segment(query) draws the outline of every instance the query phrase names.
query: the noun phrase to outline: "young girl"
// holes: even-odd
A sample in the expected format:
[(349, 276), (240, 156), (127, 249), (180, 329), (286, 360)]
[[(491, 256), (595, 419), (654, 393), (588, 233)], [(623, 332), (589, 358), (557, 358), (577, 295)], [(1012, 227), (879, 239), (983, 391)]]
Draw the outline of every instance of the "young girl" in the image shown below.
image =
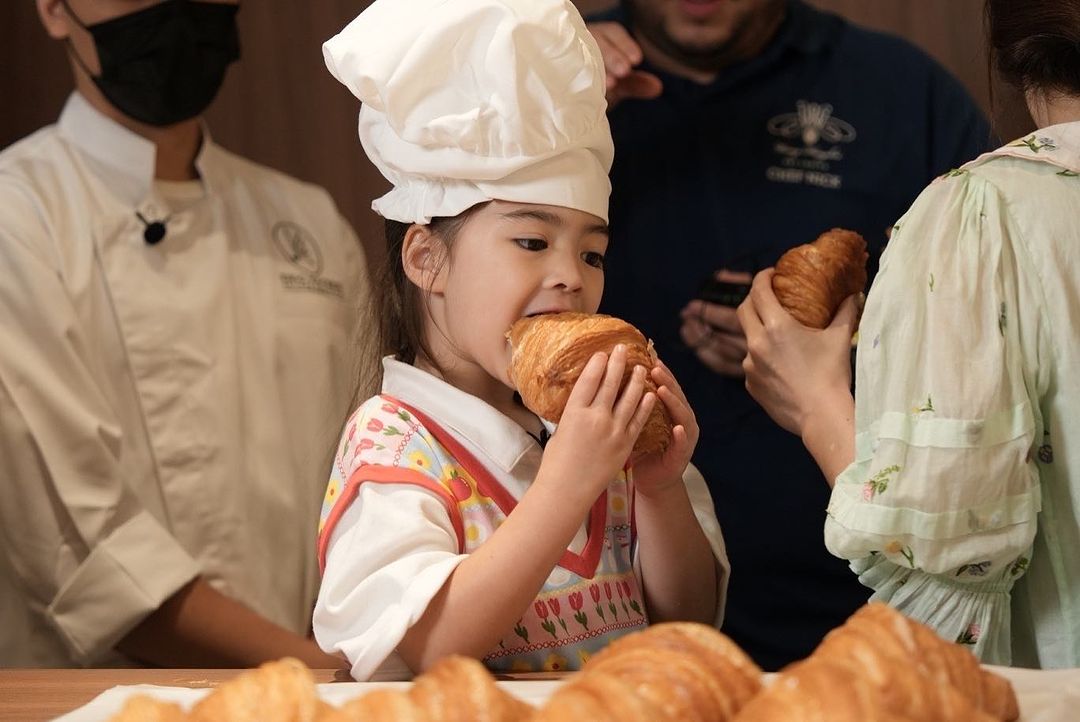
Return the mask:
[[(425, 669), (447, 653), (472, 655), (497, 670), (575, 669), (613, 638), (660, 620), (679, 619), (718, 623), (727, 575), (722, 543), (701, 476), (683, 478), (699, 432), (682, 391), (666, 367), (636, 368), (624, 390), (625, 347), (592, 357), (574, 388), (559, 426), (544, 448), (549, 426), (522, 406), (508, 379), (510, 350), (504, 335), (513, 322), (528, 315), (564, 311), (596, 312), (602, 292), (611, 142), (605, 117), (602, 61), (577, 12), (567, 0), (379, 0), (325, 46), (328, 67), (364, 102), (359, 130), (366, 152), (395, 187), (372, 206), (387, 219), (388, 268), (381, 323), (384, 358), (382, 393), (362, 404), (345, 427), (328, 488), (319, 545), (325, 572), (313, 623), (321, 648), (347, 656), (355, 678)], [(666, 453), (638, 460), (632, 474), (625, 465), (645, 419), (655, 403), (664, 404), (677, 425)], [(647, 374), (660, 386), (655, 394), (643, 391)]]

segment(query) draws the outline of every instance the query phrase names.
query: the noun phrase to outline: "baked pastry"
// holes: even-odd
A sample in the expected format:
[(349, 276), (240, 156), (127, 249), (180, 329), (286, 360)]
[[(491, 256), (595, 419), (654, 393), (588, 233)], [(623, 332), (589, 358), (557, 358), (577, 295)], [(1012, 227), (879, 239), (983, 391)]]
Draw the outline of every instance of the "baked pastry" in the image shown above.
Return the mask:
[(869, 671), (862, 669), (856, 661), (839, 657), (813, 657), (785, 668), (765, 689), (742, 709), (734, 722), (994, 722), (995, 718), (979, 710), (953, 687), (936, 683), (909, 665), (894, 661), (888, 668), (887, 679), (877, 677), (879, 670)]
[(482, 663), (474, 659), (461, 656), (451, 656), (442, 659), (429, 670), (416, 678), (408, 690), (378, 690), (362, 696), (343, 705), (340, 710), (345, 719), (361, 722), (512, 722), (527, 720), (535, 709), (502, 690)]
[(556, 722), (573, 719), (586, 719), (598, 722), (636, 720), (651, 722), (677, 721), (682, 722), (723, 722), (734, 718), (739, 709), (759, 692), (763, 673), (746, 654), (726, 636), (709, 626), (692, 623), (661, 623), (615, 641), (591, 659), (579, 674), (557, 690), (534, 718), (535, 722)]
[(793, 317), (805, 326), (822, 329), (828, 326), (843, 300), (849, 296), (863, 291), (867, 280), (866, 263), (868, 257), (865, 240), (857, 232), (836, 228), (822, 234), (814, 242), (789, 249), (777, 262), (772, 282), (773, 290), (778, 300)]
[(1019, 711), (1015, 693), (1009, 681), (981, 667), (976, 657), (959, 645), (943, 640), (929, 627), (910, 619), (887, 604), (869, 603), (858, 610), (842, 625), (828, 633), (812, 656), (846, 657), (856, 655), (868, 667), (881, 663), (881, 658), (886, 657), (913, 666), (938, 684), (951, 685), (976, 706), (996, 719), (1009, 721), (1017, 719)]
[(120, 711), (111, 718), (109, 722), (184, 722), (188, 719), (186, 714), (181, 707), (173, 703), (159, 700), (146, 695), (136, 695), (128, 699)]
[[(598, 351), (609, 352), (619, 343), (626, 344), (628, 354), (623, 384), (629, 380), (635, 366), (641, 365), (650, 370), (657, 364), (657, 358), (651, 342), (632, 325), (620, 319), (606, 315), (565, 312), (523, 318), (514, 323), (507, 334), (513, 351), (510, 366), (510, 379), (520, 395), (525, 406), (542, 418), (555, 423), (559, 421), (571, 391), (588, 360)], [(634, 453), (650, 453), (664, 450), (670, 442), (673, 424), (665, 406), (658, 399), (634, 447)], [(648, 375), (645, 382), (646, 391), (656, 392), (655, 384)]]
[(737, 722), (872, 722), (987, 722), (1016, 720), (1020, 713), (1010, 682), (982, 668), (969, 651), (939, 638), (931, 629), (908, 618), (888, 605), (873, 602), (859, 609), (844, 624), (829, 633), (808, 660), (786, 667), (770, 685), (744, 708)]
[(189, 713), (188, 719), (192, 722), (219, 722), (224, 719), (233, 722), (315, 722), (323, 704), (318, 698), (312, 673), (303, 662), (293, 658), (284, 658), (244, 672), (219, 686), (216, 690), (198, 702)]
[(440, 661), (427, 672), (417, 677), (407, 690), (383, 689), (372, 691), (337, 708), (318, 699), (313, 675), (303, 663), (295, 659), (285, 658), (242, 673), (215, 689), (186, 713), (179, 706), (143, 695), (132, 697), (110, 722), (459, 722), (522, 722), (531, 717), (534, 709), (501, 689), (484, 666), (478, 660), (453, 655)]

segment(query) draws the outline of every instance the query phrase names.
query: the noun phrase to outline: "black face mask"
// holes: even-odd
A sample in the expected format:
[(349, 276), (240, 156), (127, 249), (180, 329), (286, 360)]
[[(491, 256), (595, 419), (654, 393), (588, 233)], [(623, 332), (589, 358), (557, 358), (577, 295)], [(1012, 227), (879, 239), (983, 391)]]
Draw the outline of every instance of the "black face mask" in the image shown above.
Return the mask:
[(138, 11), (86, 27), (63, 0), (69, 14), (93, 37), (101, 68), (101, 75), (93, 76), (73, 48), (72, 53), (110, 103), (127, 116), (148, 125), (166, 126), (198, 116), (208, 107), (220, 88), (228, 65), (239, 58), (239, 43), (236, 22), (237, 5), (189, 0), (168, 0)]

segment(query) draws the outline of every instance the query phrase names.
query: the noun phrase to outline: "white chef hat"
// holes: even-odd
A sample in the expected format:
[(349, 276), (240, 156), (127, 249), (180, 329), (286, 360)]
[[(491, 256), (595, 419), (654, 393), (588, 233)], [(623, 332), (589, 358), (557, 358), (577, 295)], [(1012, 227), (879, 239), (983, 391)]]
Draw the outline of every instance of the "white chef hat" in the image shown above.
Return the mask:
[(362, 103), (358, 130), (364, 150), (394, 188), (371, 205), (382, 217), (409, 223), (428, 223), (433, 216), (455, 216), (478, 203), (494, 199), (563, 206), (588, 212), (606, 220), (610, 187), (607, 174), (614, 154), (606, 113), (604, 71), (601, 53), (570, 0), (378, 0), (322, 46), (327, 67)]

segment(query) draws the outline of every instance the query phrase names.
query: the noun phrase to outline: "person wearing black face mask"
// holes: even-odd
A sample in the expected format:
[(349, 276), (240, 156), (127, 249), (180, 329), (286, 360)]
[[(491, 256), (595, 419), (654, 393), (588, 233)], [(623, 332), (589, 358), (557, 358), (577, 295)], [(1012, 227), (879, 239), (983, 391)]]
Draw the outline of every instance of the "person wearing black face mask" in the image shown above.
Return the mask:
[(151, 126), (168, 126), (197, 116), (205, 110), (219, 90), (228, 65), (239, 58), (239, 42), (235, 18), (238, 6), (228, 3), (169, 0), (132, 13), (87, 26), (64, 0), (66, 13), (93, 37), (101, 72), (93, 74), (77, 51), (72, 49), (72, 55), (108, 101), (128, 117)]
[(355, 376), (340, 364), (364, 303), (366, 268), (361, 247), (326, 192), (235, 156), (211, 141), (202, 117), (239, 52), (236, 0), (36, 0), (46, 32), (66, 45), (76, 85), (58, 122), (0, 152), (0, 394), (0, 664), (7, 666), (247, 666), (290, 654), (318, 667), (341, 666), (307, 638), (318, 577), (314, 541), (325, 471), (318, 443), (336, 434), (335, 421), (344, 418)]

